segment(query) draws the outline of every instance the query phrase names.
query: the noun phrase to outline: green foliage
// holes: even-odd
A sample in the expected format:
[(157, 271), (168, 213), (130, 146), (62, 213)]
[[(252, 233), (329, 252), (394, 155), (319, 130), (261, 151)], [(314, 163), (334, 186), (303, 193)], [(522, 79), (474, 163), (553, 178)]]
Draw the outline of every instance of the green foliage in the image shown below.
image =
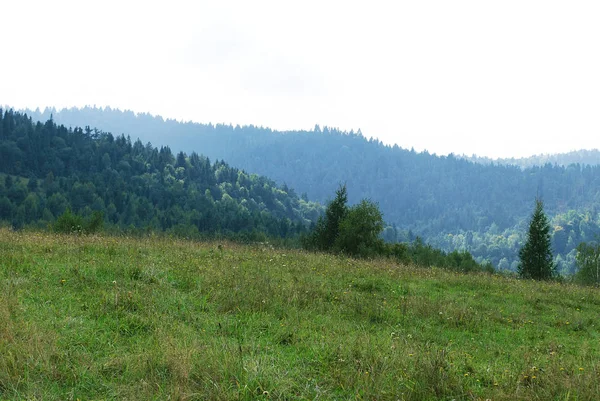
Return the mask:
[(412, 262), (410, 254), (410, 247), (405, 243), (385, 243), (383, 247), (384, 256), (395, 260), (399, 263), (403, 264), (407, 264)]
[(65, 212), (58, 217), (52, 226), (53, 231), (59, 233), (78, 233), (83, 231), (83, 217), (77, 214), (72, 213), (69, 207)]
[(103, 230), (104, 224), (104, 220), (103, 213), (99, 211), (94, 211), (90, 217), (85, 221), (84, 226), (84, 232), (90, 234), (99, 232)]
[(578, 270), (575, 276), (575, 279), (578, 283), (590, 285), (600, 285), (600, 242), (590, 243), (585, 243), (583, 242), (578, 245), (576, 258)]
[(553, 260), (551, 245), (550, 226), (543, 209), (543, 203), (540, 199), (536, 199), (535, 209), (530, 222), (526, 243), (519, 252), (520, 263), (518, 267), (518, 273), (520, 277), (524, 278), (540, 280), (547, 280), (556, 277), (556, 272)]
[[(130, 233), (166, 232), (191, 238), (200, 238), (208, 235), (244, 238), (268, 238), (297, 239), (322, 212), (321, 205), (300, 199), (288, 186), (279, 187), (269, 179), (234, 168), (221, 161), (211, 163), (208, 158), (193, 152), (189, 155), (179, 151), (175, 157), (168, 146), (154, 148), (149, 142), (145, 145), (139, 140), (132, 142), (130, 138), (96, 130), (57, 126), (52, 120), (36, 124), (26, 115), (8, 110), (0, 112), (0, 125), (5, 127), (0, 142), (0, 220), (17, 227), (54, 225), (56, 231), (98, 231), (105, 222), (111, 231), (125, 230)], [(89, 221), (79, 221), (80, 216), (92, 216)], [(95, 211), (103, 213), (103, 218), (92, 217)], [(35, 177), (44, 177), (43, 182)]]
[(348, 255), (359, 257), (372, 257), (380, 254), (383, 246), (383, 241), (379, 236), (383, 228), (383, 217), (377, 205), (370, 201), (366, 200), (362, 200), (359, 204), (348, 209), (345, 215), (340, 222), (337, 235), (334, 242), (333, 249)]
[(13, 214), (13, 205), (11, 201), (5, 196), (0, 196), (0, 220), (8, 220)]
[(322, 232), (319, 232), (319, 249), (330, 249), (335, 242), (338, 236), (341, 223), (346, 217), (348, 212), (347, 201), (347, 189), (345, 184), (336, 190), (336, 197), (328, 206), (325, 213), (324, 224), (324, 228)]
[(424, 267), (436, 267), (463, 272), (485, 271), (491, 273), (495, 271), (490, 262), (478, 263), (468, 251), (455, 251), (448, 253), (424, 243), (420, 237), (410, 244), (402, 243), (385, 243), (381, 237), (381, 233), (384, 227), (382, 214), (376, 204), (368, 200), (364, 200), (350, 208), (346, 205), (347, 199), (346, 185), (340, 187), (336, 193), (336, 197), (328, 206), (324, 217), (320, 218), (312, 233), (303, 238), (303, 246), (307, 249), (339, 253), (355, 257), (365, 258), (384, 257), (393, 259), (400, 263), (411, 263)]
[(102, 231), (104, 224), (104, 220), (102, 212), (96, 211), (86, 219), (82, 216), (74, 213), (68, 208), (64, 213), (60, 215), (52, 225), (53, 232), (69, 234), (74, 233), (92, 234)]
[(379, 238), (380, 234), (384, 227), (382, 215), (377, 205), (365, 199), (353, 207), (347, 207), (347, 189), (345, 184), (337, 189), (335, 199), (328, 204), (324, 216), (319, 219), (312, 233), (303, 239), (304, 248), (345, 254), (357, 257), (372, 257), (383, 254), (383, 240)]
[(417, 237), (411, 244), (385, 244), (385, 255), (393, 258), (402, 263), (411, 263), (421, 267), (436, 267), (459, 272), (484, 272), (493, 273), (496, 271), (489, 262), (478, 263), (468, 251), (453, 251), (448, 253), (436, 248), (429, 244), (425, 244), (421, 238)]
[[(387, 242), (410, 242), (414, 240), (407, 230), (426, 239), (428, 243), (447, 252), (467, 250), (480, 262), (488, 260), (495, 265), (501, 264), (514, 272), (518, 263), (518, 251), (523, 242), (523, 228), (531, 214), (530, 201), (540, 189), (545, 201), (545, 209), (554, 226), (563, 226), (564, 232), (557, 231), (555, 251), (560, 258), (558, 267), (565, 273), (572, 273), (575, 263), (575, 248), (580, 241), (588, 241), (600, 232), (600, 215), (596, 209), (600, 193), (600, 166), (596, 164), (599, 152), (578, 152), (562, 159), (538, 157), (524, 168), (514, 165), (517, 160), (506, 160), (510, 165), (472, 163), (455, 155), (441, 156), (386, 145), (376, 140), (366, 138), (358, 132), (346, 132), (330, 127), (317, 127), (310, 131), (291, 131), (284, 134), (263, 127), (183, 123), (147, 114), (136, 114), (130, 111), (87, 107), (82, 109), (47, 110), (32, 112), (33, 119), (46, 121), (53, 112), (56, 121), (69, 126), (83, 126), (91, 124), (105, 131), (127, 132), (145, 142), (166, 144), (176, 151), (197, 150), (214, 160), (225, 160), (234, 165), (289, 185), (313, 200), (325, 203), (343, 181), (353, 190), (347, 201), (354, 205), (364, 198), (376, 202), (390, 225), (395, 224), (394, 233), (386, 232), (384, 236)], [(164, 132), (178, 133), (165, 137)]]
[(344, 184), (337, 189), (335, 199), (330, 202), (327, 206), (324, 216), (320, 217), (313, 231), (309, 236), (305, 237), (304, 243), (307, 248), (322, 251), (329, 251), (333, 249), (339, 230), (340, 224), (348, 212), (347, 201), (347, 190)]

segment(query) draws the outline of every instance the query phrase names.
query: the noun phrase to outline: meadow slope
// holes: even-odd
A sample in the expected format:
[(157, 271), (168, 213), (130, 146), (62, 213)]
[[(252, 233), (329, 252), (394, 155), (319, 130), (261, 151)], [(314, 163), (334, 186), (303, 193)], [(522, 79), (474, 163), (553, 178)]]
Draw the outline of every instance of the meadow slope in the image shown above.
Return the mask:
[(243, 246), (227, 243), (201, 243), (161, 238), (80, 237), (0, 230), (0, 399), (81, 399), (170, 399), (193, 400), (311, 399), (412, 400), (443, 399), (542, 400), (594, 400), (600, 392), (599, 329), (600, 294), (597, 289), (554, 283), (538, 283), (485, 274), (463, 275), (436, 269), (424, 269), (382, 261), (361, 261), (335, 256), (275, 249), (266, 244)]

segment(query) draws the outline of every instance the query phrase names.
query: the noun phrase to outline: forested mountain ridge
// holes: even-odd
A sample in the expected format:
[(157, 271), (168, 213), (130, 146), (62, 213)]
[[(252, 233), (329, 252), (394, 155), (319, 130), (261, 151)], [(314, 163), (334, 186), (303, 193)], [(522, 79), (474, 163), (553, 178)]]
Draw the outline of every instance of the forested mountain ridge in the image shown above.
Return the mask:
[(103, 212), (107, 223), (122, 228), (147, 229), (176, 232), (183, 235), (244, 233), (251, 234), (262, 233), (278, 237), (296, 236), (317, 219), (321, 211), (321, 206), (301, 199), (288, 187), (279, 187), (271, 180), (261, 176), (248, 174), (221, 161), (211, 163), (209, 159), (194, 152), (189, 155), (181, 152), (174, 155), (168, 146), (157, 148), (122, 135), (118, 136), (90, 129), (67, 128), (51, 120), (34, 123), (29, 116), (10, 110), (0, 110), (0, 219), (17, 226), (28, 224), (44, 224), (52, 221), (69, 208), (85, 216), (95, 211)]
[(525, 168), (536, 166), (542, 166), (549, 163), (553, 165), (568, 166), (572, 164), (591, 165), (600, 165), (600, 150), (596, 149), (590, 150), (579, 150), (556, 154), (542, 154), (521, 158), (505, 158), (493, 159), (474, 155), (470, 156), (462, 155), (461, 157), (467, 160), (484, 164), (498, 164), (513, 165)]
[(580, 241), (592, 239), (599, 231), (600, 167), (588, 165), (561, 166), (548, 164), (523, 169), (518, 166), (474, 163), (454, 155), (440, 156), (385, 145), (376, 140), (368, 140), (359, 133), (346, 133), (336, 129), (315, 127), (312, 131), (279, 132), (260, 127), (184, 123), (129, 111), (89, 108), (32, 112), (32, 117), (43, 119), (53, 113), (55, 120), (68, 125), (89, 124), (103, 130), (129, 134), (142, 140), (168, 145), (177, 150), (197, 151), (209, 157), (223, 159), (250, 172), (266, 175), (281, 184), (286, 183), (315, 201), (327, 201), (340, 183), (346, 183), (349, 189), (349, 202), (355, 203), (362, 198), (369, 198), (379, 204), (386, 222), (392, 225), (383, 232), (386, 240), (409, 240), (420, 234), (429, 242), (444, 249), (466, 249), (480, 259), (487, 259), (501, 268), (515, 268), (518, 248), (523, 244), (523, 231), (537, 195), (543, 199), (554, 228), (554, 244), (557, 260), (563, 271), (572, 269), (576, 246)]

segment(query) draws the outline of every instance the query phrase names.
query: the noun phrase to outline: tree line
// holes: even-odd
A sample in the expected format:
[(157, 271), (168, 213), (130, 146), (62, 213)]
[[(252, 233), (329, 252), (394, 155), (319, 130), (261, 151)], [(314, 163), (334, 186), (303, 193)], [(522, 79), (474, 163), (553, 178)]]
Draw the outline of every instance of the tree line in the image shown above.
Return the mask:
[[(90, 128), (67, 128), (51, 120), (36, 123), (25, 114), (0, 109), (0, 219), (16, 228), (26, 225), (41, 227), (49, 225), (57, 231), (94, 232), (107, 225), (109, 229), (143, 231), (161, 231), (181, 236), (223, 235), (249, 239), (282, 238), (300, 240), (304, 247), (311, 250), (340, 253), (356, 257), (391, 257), (401, 262), (427, 266), (435, 266), (461, 271), (494, 271), (490, 262), (477, 259), (466, 249), (455, 249), (449, 252), (436, 248), (408, 231), (407, 240), (399, 243), (397, 231), (391, 240), (378, 203), (364, 198), (350, 207), (346, 185), (339, 187), (334, 198), (324, 210), (320, 205), (298, 196), (294, 190), (286, 185), (279, 186), (269, 179), (234, 168), (222, 161), (212, 162), (195, 152), (173, 154), (168, 146), (157, 148), (150, 144)], [(525, 245), (519, 246), (516, 270), (523, 278), (550, 279), (559, 275), (552, 249), (573, 246), (573, 235), (556, 234), (564, 228), (553, 227), (543, 210), (543, 204), (538, 200), (527, 231), (523, 236)], [(572, 252), (578, 270), (576, 281), (600, 284), (600, 247), (597, 241), (580, 242)], [(570, 212), (562, 217), (564, 227), (585, 230), (585, 224), (592, 225), (589, 212), (583, 219), (579, 213)]]
[(453, 250), (450, 254), (426, 244), (418, 237), (414, 241), (407, 243), (390, 243), (383, 240), (381, 234), (384, 226), (382, 214), (377, 204), (367, 199), (362, 200), (354, 206), (348, 206), (348, 197), (346, 185), (342, 185), (337, 189), (335, 198), (327, 204), (325, 214), (321, 216), (311, 232), (302, 236), (302, 244), (307, 250), (344, 254), (352, 257), (367, 258), (391, 258), (401, 263), (418, 265), (424, 267), (438, 267), (463, 272), (484, 271), (490, 273), (495, 271), (490, 263), (477, 263), (469, 252)]
[[(417, 236), (433, 246), (448, 252), (455, 250), (470, 252), (480, 262), (488, 261), (504, 270), (516, 271), (519, 261), (518, 252), (524, 241), (531, 200), (538, 194), (544, 199), (551, 226), (550, 232), (557, 270), (564, 274), (575, 272), (578, 243), (592, 241), (600, 231), (600, 166), (582, 163), (563, 166), (549, 163), (526, 167), (493, 163), (474, 163), (454, 155), (442, 156), (386, 145), (377, 140), (367, 138), (359, 131), (345, 132), (334, 128), (316, 126), (311, 130), (278, 132), (264, 127), (221, 124), (202, 124), (165, 119), (145, 113), (88, 107), (76, 109), (34, 111), (32, 115), (44, 121), (53, 113), (56, 120), (72, 126), (87, 124), (114, 132), (124, 132), (147, 141), (169, 145), (172, 149), (188, 151), (195, 150), (213, 159), (223, 159), (250, 172), (265, 175), (282, 185), (286, 183), (306, 199), (325, 203), (341, 182), (345, 182), (352, 191), (348, 196), (348, 203), (354, 205), (366, 198), (375, 201), (385, 216), (384, 239), (389, 242), (413, 242)], [(566, 160), (594, 160), (587, 158), (571, 158)]]
[[(382, 257), (393, 258), (402, 263), (410, 263), (422, 266), (434, 266), (464, 272), (483, 271), (492, 273), (496, 271), (490, 263), (478, 264), (469, 253), (454, 251), (448, 254), (440, 250), (424, 245), (418, 237), (413, 243), (385, 243), (380, 235), (383, 229), (383, 218), (377, 204), (366, 199), (351, 207), (347, 205), (347, 187), (343, 185), (337, 189), (335, 199), (328, 203), (324, 216), (320, 217), (312, 232), (303, 236), (302, 241), (305, 249), (334, 253), (339, 253), (355, 257)], [(517, 266), (517, 273), (522, 279), (552, 280), (561, 278), (554, 262), (550, 231), (550, 223), (545, 213), (542, 199), (536, 198), (534, 211), (529, 222), (525, 242), (519, 251), (519, 262)], [(577, 263), (579, 270), (573, 278), (577, 283), (600, 285), (600, 244), (596, 242), (592, 244), (581, 242), (577, 249)]]
[(385, 243), (381, 235), (384, 226), (383, 217), (376, 203), (366, 200), (349, 207), (346, 186), (341, 186), (324, 214), (320, 205), (297, 196), (296, 192), (286, 185), (278, 186), (267, 178), (245, 172), (220, 161), (212, 163), (205, 157), (193, 152), (189, 156), (182, 151), (174, 155), (168, 146), (157, 148), (122, 135), (115, 137), (110, 133), (88, 128), (66, 128), (52, 120), (34, 123), (27, 115), (10, 110), (0, 111), (0, 220), (15, 227), (49, 227), (54, 231), (66, 233), (93, 233), (102, 230), (139, 233), (164, 232), (174, 235), (195, 238), (218, 235), (236, 239), (258, 240), (282, 238), (304, 245), (307, 249), (339, 253), (355, 257), (390, 257), (404, 263), (443, 267), (461, 271), (492, 270), (491, 265), (481, 266), (467, 251), (447, 253), (426, 244), (418, 237), (411, 243)]

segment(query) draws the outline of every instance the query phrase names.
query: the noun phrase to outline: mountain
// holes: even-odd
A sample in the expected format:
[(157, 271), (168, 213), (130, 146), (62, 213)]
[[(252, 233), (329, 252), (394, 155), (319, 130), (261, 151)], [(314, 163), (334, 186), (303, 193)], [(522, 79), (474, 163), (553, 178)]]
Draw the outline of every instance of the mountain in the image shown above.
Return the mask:
[(596, 149), (591, 150), (580, 150), (557, 154), (546, 154), (534, 155), (529, 157), (519, 158), (505, 158), (493, 159), (485, 157), (481, 157), (474, 155), (470, 156), (462, 155), (461, 157), (467, 160), (484, 164), (491, 164), (493, 163), (507, 165), (513, 165), (525, 168), (536, 166), (541, 166), (548, 164), (564, 166), (568, 166), (572, 164), (591, 165), (600, 165), (600, 150)]
[(143, 141), (166, 145), (178, 150), (199, 152), (213, 159), (223, 159), (250, 172), (269, 176), (281, 185), (285, 183), (311, 199), (322, 202), (330, 198), (340, 183), (346, 183), (351, 204), (366, 197), (378, 203), (389, 225), (383, 233), (387, 240), (411, 240), (416, 235), (425, 237), (429, 243), (447, 250), (455, 249), (471, 251), (479, 260), (487, 259), (500, 268), (515, 270), (518, 250), (524, 241), (525, 227), (533, 209), (536, 197), (542, 198), (553, 227), (553, 244), (559, 269), (569, 273), (574, 267), (575, 248), (579, 242), (591, 240), (599, 233), (600, 169), (597, 165), (572, 164), (568, 166), (547, 164), (525, 168), (509, 165), (475, 163), (453, 155), (438, 156), (386, 145), (357, 133), (316, 126), (313, 130), (280, 132), (261, 127), (202, 124), (169, 120), (147, 114), (136, 114), (130, 111), (86, 107), (82, 109), (48, 110), (31, 112), (33, 119), (45, 119), (52, 114), (56, 122), (68, 125), (88, 124), (100, 129), (130, 135)]
[(273, 237), (295, 237), (317, 219), (322, 210), (319, 205), (299, 198), (291, 188), (277, 185), (269, 179), (234, 168), (221, 161), (211, 163), (209, 159), (194, 152), (173, 154), (168, 146), (157, 148), (129, 138), (89, 129), (67, 128), (51, 120), (36, 123), (27, 115), (9, 110), (0, 110), (0, 219), (15, 226), (48, 224), (69, 209), (83, 216), (89, 216), (95, 211), (102, 212), (108, 225), (121, 229), (166, 231), (188, 236), (219, 233), (226, 235), (238, 234), (261, 239), (266, 234)]

